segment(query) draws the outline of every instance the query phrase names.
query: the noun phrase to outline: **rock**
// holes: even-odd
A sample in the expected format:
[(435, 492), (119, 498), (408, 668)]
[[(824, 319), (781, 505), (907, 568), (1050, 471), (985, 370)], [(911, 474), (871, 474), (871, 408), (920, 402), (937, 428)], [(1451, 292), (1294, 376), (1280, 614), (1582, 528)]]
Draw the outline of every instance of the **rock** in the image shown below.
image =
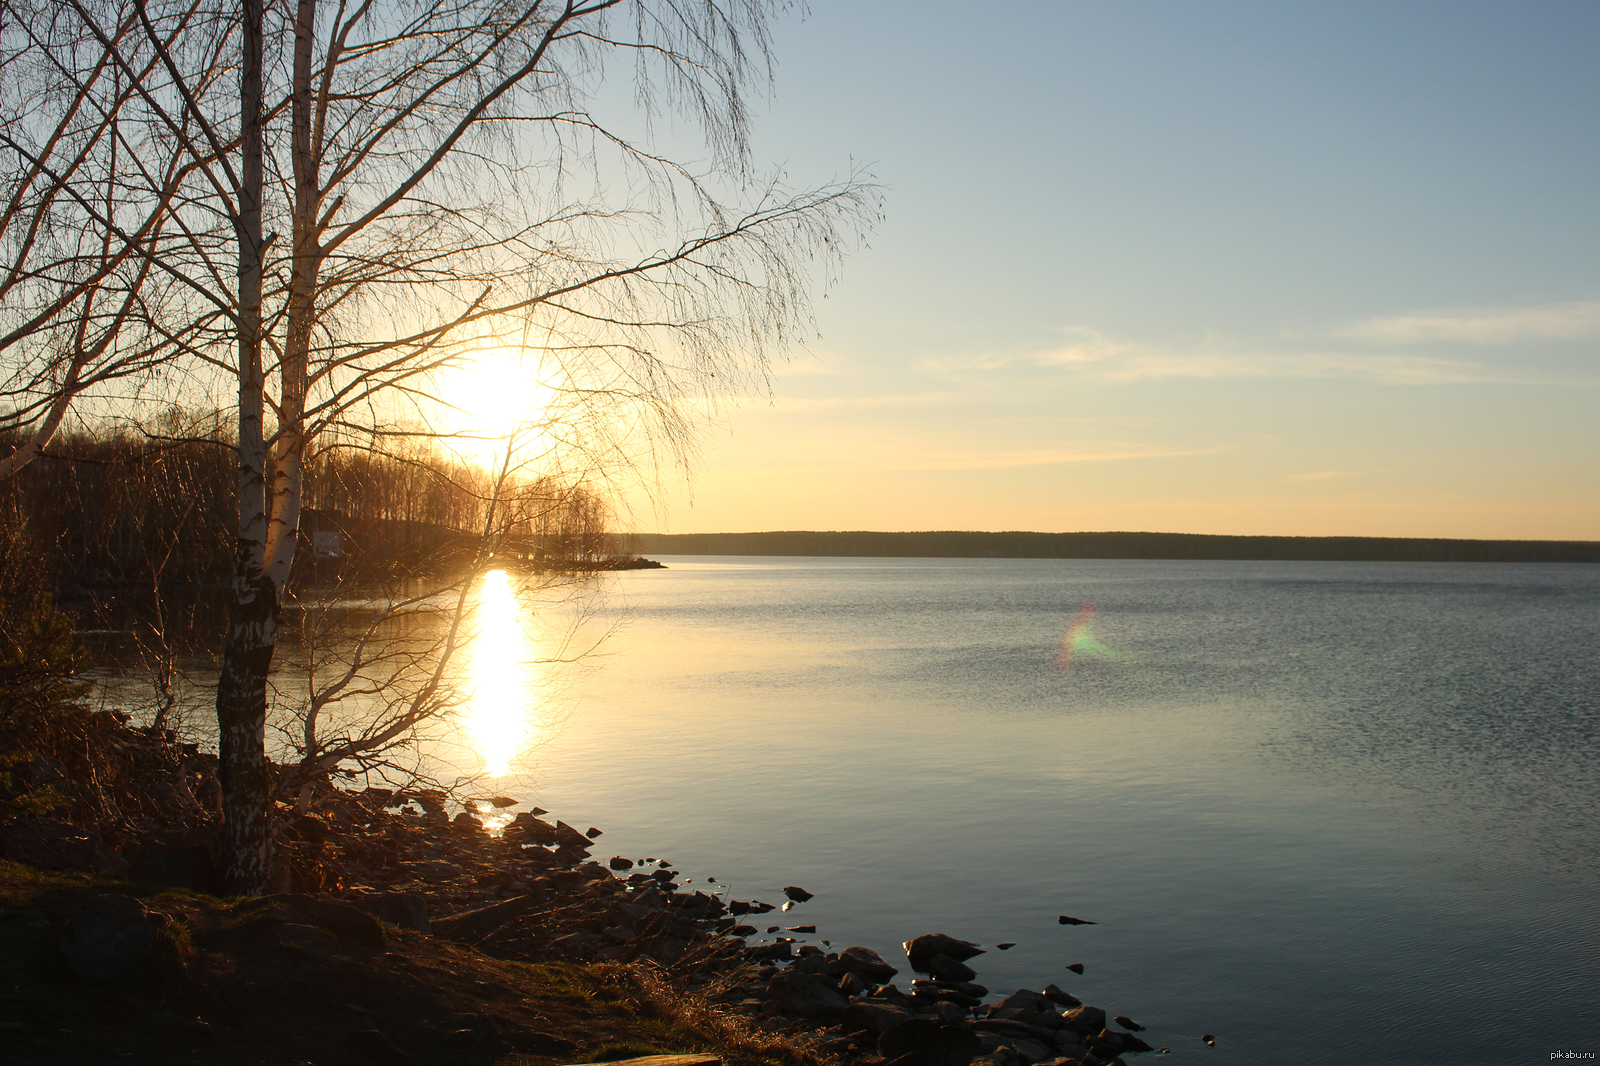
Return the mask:
[(893, 984), (885, 984), (873, 990), (870, 998), (883, 1001), (910, 1010), (910, 999)]
[(1206, 1033), (1200, 1039), (1209, 1046), (1215, 1046), (1216, 1039), (1213, 1034)]
[(621, 856), (617, 856), (610, 859), (608, 864), (610, 869), (618, 871), (623, 871), (631, 869), (635, 864), (632, 860)]
[(532, 908), (536, 902), (533, 896), (527, 895), (432, 920), (432, 930), (434, 934), (452, 940), (469, 942), (479, 940)]
[[(518, 805), (520, 801), (506, 796), (497, 796), (490, 798), (488, 802), (497, 808), (506, 808)], [(541, 811), (536, 811), (536, 813), (546, 813)]]
[(591, 840), (598, 838), (601, 835), (603, 835), (603, 831), (595, 827), (590, 826), (584, 833), (584, 836)]
[(815, 896), (802, 888), (795, 886), (786, 886), (782, 889), (784, 893), (791, 901), (804, 903)]
[(887, 1030), (879, 1037), (878, 1046), (887, 1066), (966, 1066), (981, 1050), (980, 1040), (972, 1031), (960, 1025), (942, 1025), (929, 1019), (911, 1018)]
[(975, 982), (953, 981), (917, 981), (913, 985), (930, 985), (937, 988), (956, 992), (981, 1001), (984, 997), (988, 996), (990, 990), (985, 986)]
[(748, 901), (749, 913), (758, 914), (767, 913), (775, 909), (773, 905), (754, 900)]
[(1062, 1027), (1061, 1016), (1049, 1010), (1031, 1010), (1023, 1008), (1006, 1008), (986, 1017), (985, 1021), (1009, 1021), (1021, 1024), (1043, 1032), (1052, 1032)]
[(830, 976), (827, 961), (817, 949), (813, 948), (809, 952), (805, 949), (812, 946), (807, 945), (801, 948), (795, 961), (788, 968), (793, 971), (823, 976)]
[(839, 962), (847, 972), (859, 975), (866, 980), (878, 983), (886, 982), (897, 974), (897, 969), (884, 961), (878, 953), (866, 947), (853, 946), (847, 948), (839, 954)]
[(746, 901), (736, 900), (730, 900), (727, 905), (729, 913), (735, 915), (742, 915), (750, 913), (752, 909), (750, 903)]
[(555, 831), (557, 838), (556, 842), (559, 848), (586, 852), (592, 844), (590, 838), (563, 821), (558, 821), (555, 827)]
[(1042, 995), (1052, 1003), (1059, 1006), (1071, 1008), (1081, 1006), (1081, 1000), (1061, 989), (1053, 983), (1045, 986)]
[(1155, 1049), (1142, 1039), (1130, 1033), (1119, 1034), (1125, 1052), (1136, 1053), (1150, 1052)]
[(837, 987), (841, 994), (850, 999), (868, 995), (870, 991), (870, 986), (858, 974), (847, 972), (839, 979)]
[(920, 969), (937, 979), (946, 981), (961, 982), (972, 981), (976, 976), (976, 972), (964, 963), (941, 953), (930, 957)]
[(68, 934), (61, 939), (61, 947), (73, 970), (80, 976), (97, 980), (114, 980), (126, 976), (147, 962), (153, 955), (156, 943), (155, 931), (143, 905), (133, 897), (117, 894), (105, 894), (88, 899), (71, 916)]
[(788, 959), (792, 957), (792, 947), (790, 942), (781, 940), (772, 944), (751, 947), (746, 950), (746, 957), (755, 960), (767, 960)]
[(355, 904), (390, 925), (413, 930), (426, 934), (432, 931), (425, 898), (417, 893), (392, 892), (369, 896)]
[[(1033, 1024), (1019, 1019), (1001, 1018), (975, 1018), (969, 1024), (975, 1029), (999, 1033), (1011, 1037), (1025, 1037), (1049, 1043), (1061, 1039), (1060, 1019), (1050, 1014), (1048, 1019), (1054, 1027)], [(1006, 1012), (1012, 1014), (1029, 1014), (1035, 1018), (1044, 1016), (1025, 1011), (1014, 1010)]]
[(1048, 1010), (1050, 1003), (1046, 996), (1028, 989), (1020, 989), (1005, 997), (990, 1007), (988, 1011), (989, 1016), (999, 1016), (1002, 1011), (1019, 1008), (1027, 1011), (1038, 1012)]
[(849, 1006), (848, 1001), (819, 975), (804, 973), (792, 967), (776, 974), (768, 984), (768, 993), (784, 1013), (806, 1018), (839, 1015)]
[(1106, 1018), (1105, 1012), (1101, 1008), (1092, 1006), (1082, 1006), (1067, 1012), (1061, 1016), (1062, 1025), (1080, 1036), (1097, 1033), (1104, 1029)]
[(1058, 918), (1058, 924), (1065, 925), (1099, 924), (1097, 922), (1086, 920), (1065, 915), (1060, 915)]
[(1008, 950), (1015, 946), (1015, 942), (1004, 942), (996, 945), (998, 950)]
[(848, 1005), (843, 1014), (841, 1023), (848, 1032), (868, 1034), (875, 1040), (891, 1028), (911, 1018), (911, 1012), (904, 1008), (886, 1003), (858, 1000)]
[(1129, 1040), (1143, 1043), (1129, 1034), (1115, 1033), (1102, 1029), (1098, 1034), (1083, 1038), (1083, 1045), (1101, 1059), (1114, 1059), (1123, 1052), (1134, 1050), (1124, 1041)]
[(801, 925), (803, 926), (787, 927), (785, 931), (804, 934), (815, 934), (816, 930), (816, 925)]
[(916, 981), (913, 985), (912, 997), (920, 1009), (927, 1010), (939, 1002), (952, 1002), (968, 1008), (975, 1008), (981, 1005), (981, 998), (969, 995), (957, 989), (966, 982), (938, 982)]
[(1066, 965), (1066, 969), (1079, 975), (1083, 974), (1085, 969), (1084, 964), (1080, 963), (1075, 963)]
[(910, 960), (912, 968), (919, 971), (925, 971), (927, 961), (937, 954), (942, 954), (957, 961), (962, 961), (983, 953), (984, 949), (973, 943), (961, 940), (942, 934), (925, 934), (906, 942), (903, 946)]
[(1054, 1050), (1042, 1042), (1024, 1038), (1012, 1040), (1010, 1045), (1017, 1057), (1030, 1066), (1056, 1058)]
[(386, 937), (381, 923), (370, 914), (352, 904), (333, 900), (318, 899), (303, 895), (289, 896), (287, 901), (298, 912), (334, 934), (341, 940), (371, 951), (383, 951), (386, 944)]
[(1143, 1031), (1145, 1027), (1135, 1022), (1125, 1015), (1117, 1015), (1112, 1020), (1117, 1024), (1128, 1030), (1136, 1032)]

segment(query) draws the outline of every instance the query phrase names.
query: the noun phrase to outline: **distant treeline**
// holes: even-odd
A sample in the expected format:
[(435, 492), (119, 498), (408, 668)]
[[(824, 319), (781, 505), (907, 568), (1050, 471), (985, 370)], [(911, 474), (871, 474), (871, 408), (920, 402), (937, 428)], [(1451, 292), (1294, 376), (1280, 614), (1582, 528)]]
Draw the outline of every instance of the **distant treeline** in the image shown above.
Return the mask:
[(1600, 541), (1533, 541), (1424, 538), (1238, 536), (1133, 532), (1075, 533), (934, 531), (897, 533), (857, 531), (786, 531), (782, 532), (696, 534), (633, 534), (628, 541), (633, 550), (647, 554), (982, 558), (1056, 558), (1460, 562), (1600, 562)]
[[(118, 429), (60, 434), (40, 457), (0, 484), (0, 603), (29, 601), (41, 595), (81, 595), (81, 590), (122, 586), (215, 585), (231, 576), (237, 462), (231, 439), (216, 429), (216, 419), (175, 410), (146, 432)], [(301, 547), (309, 564), (311, 534), (340, 531), (341, 565), (404, 575), (474, 550), (487, 523), (496, 540), (511, 540), (529, 559), (594, 560), (607, 555), (612, 542), (604, 499), (584, 485), (538, 477), (501, 485), (490, 524), (488, 509), (497, 492), (489, 473), (422, 444), (387, 451), (332, 444), (319, 448), (307, 457)], [(0, 455), (10, 442), (0, 436)]]

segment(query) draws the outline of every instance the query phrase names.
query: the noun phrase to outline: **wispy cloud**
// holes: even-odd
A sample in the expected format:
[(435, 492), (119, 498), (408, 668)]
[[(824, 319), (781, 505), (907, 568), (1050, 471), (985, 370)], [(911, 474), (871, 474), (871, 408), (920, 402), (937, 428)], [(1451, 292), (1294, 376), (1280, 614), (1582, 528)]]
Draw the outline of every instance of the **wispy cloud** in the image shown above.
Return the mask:
[[(1501, 365), (1459, 353), (1447, 356), (1436, 351), (1405, 351), (1406, 347), (1430, 341), (1489, 344), (1496, 338), (1569, 338), (1600, 334), (1600, 301), (1511, 311), (1481, 311), (1375, 319), (1327, 336), (1322, 344), (1304, 337), (1282, 347), (1211, 340), (1190, 346), (1161, 346), (1120, 341), (1092, 329), (1068, 329), (1069, 342), (1057, 347), (1020, 352), (984, 352), (925, 359), (921, 369), (939, 374), (1053, 368), (1114, 383), (1176, 378), (1219, 379), (1350, 379), (1392, 384), (1595, 384), (1593, 377), (1559, 382), (1548, 373), (1531, 373), (1528, 365)], [(1389, 350), (1375, 351), (1367, 345), (1384, 340)]]
[(1376, 318), (1358, 323), (1341, 332), (1342, 336), (1362, 341), (1400, 345), (1448, 342), (1497, 345), (1521, 341), (1574, 339), (1600, 337), (1600, 301), (1587, 301), (1513, 308), (1456, 309)]
[(1471, 382), (1504, 380), (1504, 374), (1473, 362), (1420, 355), (1338, 351), (1280, 352), (1240, 350), (1210, 347), (1164, 349), (1099, 339), (1091, 343), (1075, 343), (1057, 348), (1010, 354), (985, 353), (972, 356), (925, 360), (924, 369), (941, 373), (1028, 368), (1056, 368), (1080, 372), (1110, 382), (1129, 382), (1167, 378), (1235, 379), (1240, 378), (1358, 378), (1393, 383)]

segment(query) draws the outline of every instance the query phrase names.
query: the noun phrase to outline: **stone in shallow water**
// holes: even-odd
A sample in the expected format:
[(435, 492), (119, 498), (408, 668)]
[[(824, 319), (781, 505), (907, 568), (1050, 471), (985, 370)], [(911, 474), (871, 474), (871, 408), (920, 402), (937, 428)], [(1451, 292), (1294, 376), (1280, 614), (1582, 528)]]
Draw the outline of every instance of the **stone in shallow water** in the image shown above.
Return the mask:
[(976, 972), (964, 963), (941, 953), (932, 956), (921, 969), (936, 979), (955, 982), (963, 982), (972, 981), (976, 976)]
[(957, 939), (941, 933), (921, 935), (903, 944), (913, 969), (925, 972), (927, 961), (937, 954), (942, 954), (957, 961), (962, 961), (983, 953), (984, 949), (974, 943)]
[(782, 890), (790, 900), (797, 902), (804, 902), (814, 897), (814, 894), (809, 892), (804, 889), (797, 886), (786, 886)]
[(1046, 985), (1043, 991), (1043, 996), (1055, 1005), (1071, 1008), (1081, 1006), (1081, 1000), (1052, 983)]

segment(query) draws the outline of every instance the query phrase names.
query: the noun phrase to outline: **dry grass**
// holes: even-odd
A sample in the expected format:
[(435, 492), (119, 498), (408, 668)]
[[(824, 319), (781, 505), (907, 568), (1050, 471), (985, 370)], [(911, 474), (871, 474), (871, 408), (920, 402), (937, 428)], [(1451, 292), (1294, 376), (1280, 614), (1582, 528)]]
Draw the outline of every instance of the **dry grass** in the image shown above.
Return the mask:
[(844, 1060), (810, 1046), (803, 1033), (783, 1033), (764, 1028), (746, 1014), (708, 1002), (704, 993), (686, 989), (660, 967), (645, 963), (600, 963), (592, 965), (591, 972), (641, 1013), (652, 1013), (700, 1036), (732, 1066), (748, 1066), (782, 1064), (786, 1066), (840, 1066)]

